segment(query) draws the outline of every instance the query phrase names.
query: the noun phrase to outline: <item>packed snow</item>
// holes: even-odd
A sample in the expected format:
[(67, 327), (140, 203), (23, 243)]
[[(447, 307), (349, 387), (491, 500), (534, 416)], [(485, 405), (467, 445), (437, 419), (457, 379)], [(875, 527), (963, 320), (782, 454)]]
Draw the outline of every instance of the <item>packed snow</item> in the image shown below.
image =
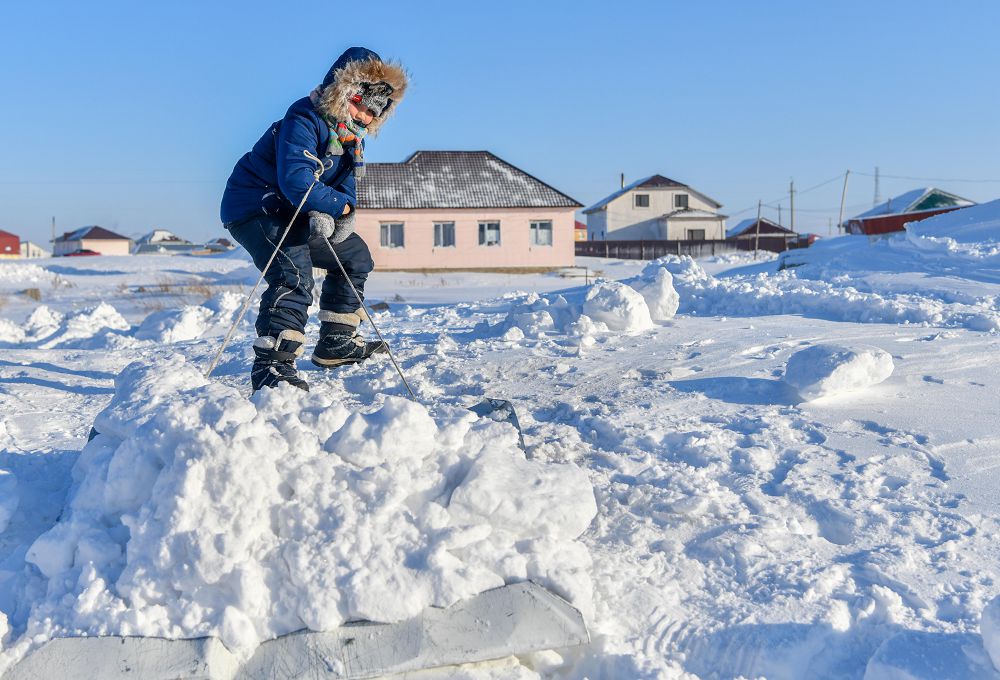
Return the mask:
[[(88, 258), (86, 263), (39, 260), (41, 301), (24, 294), (21, 279), (0, 276), (0, 342), (0, 492), (8, 524), (0, 539), (0, 668), (54, 635), (121, 632), (174, 636), (214, 634), (245, 655), (261, 640), (299, 628), (327, 629), (351, 618), (395, 620), (505, 582), (535, 579), (582, 609), (592, 633), (591, 645), (448, 671), (453, 678), (835, 678), (852, 679), (1000, 677), (1000, 502), (1000, 363), (1000, 268), (991, 221), (1000, 218), (1000, 207), (989, 203), (886, 238), (842, 237), (768, 261), (702, 262), (670, 256), (653, 262), (585, 261), (591, 281), (567, 272), (529, 275), (375, 273), (367, 297), (389, 305), (375, 315), (420, 402), (411, 401), (387, 359), (325, 373), (299, 362), (311, 392), (281, 389), (247, 398), (252, 310), (210, 381), (201, 377), (254, 274), (244, 258)], [(474, 417), (466, 408), (488, 395), (513, 399), (523, 428), (526, 453), (508, 425)]]

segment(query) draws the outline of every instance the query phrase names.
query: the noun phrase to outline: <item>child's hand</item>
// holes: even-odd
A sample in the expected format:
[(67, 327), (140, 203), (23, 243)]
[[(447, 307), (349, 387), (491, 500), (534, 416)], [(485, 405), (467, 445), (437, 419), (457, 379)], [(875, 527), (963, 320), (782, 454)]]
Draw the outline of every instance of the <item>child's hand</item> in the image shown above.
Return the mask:
[(329, 239), (333, 234), (336, 226), (335, 219), (331, 216), (325, 213), (317, 211), (309, 211), (310, 227), (310, 238), (321, 237)]

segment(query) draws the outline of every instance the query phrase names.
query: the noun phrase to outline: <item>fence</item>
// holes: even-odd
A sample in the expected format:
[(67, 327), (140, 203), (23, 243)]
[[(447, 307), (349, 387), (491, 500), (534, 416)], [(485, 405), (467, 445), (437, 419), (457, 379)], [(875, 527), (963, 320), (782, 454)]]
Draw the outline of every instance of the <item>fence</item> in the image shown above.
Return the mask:
[[(650, 260), (669, 255), (687, 255), (693, 258), (698, 258), (754, 249), (755, 240), (726, 239), (724, 240), (637, 240), (580, 241), (575, 243), (575, 255), (582, 256), (627, 259)], [(786, 238), (762, 234), (759, 239), (759, 249), (780, 252), (790, 249), (804, 247), (808, 244), (803, 240), (794, 241)]]

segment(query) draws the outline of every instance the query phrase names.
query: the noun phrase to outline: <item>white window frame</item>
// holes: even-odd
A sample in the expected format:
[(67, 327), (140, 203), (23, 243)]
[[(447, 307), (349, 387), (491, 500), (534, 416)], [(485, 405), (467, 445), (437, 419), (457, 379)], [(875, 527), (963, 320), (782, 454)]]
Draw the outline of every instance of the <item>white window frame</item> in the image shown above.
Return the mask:
[[(494, 220), (483, 220), (478, 223), (478, 243), (480, 247), (487, 247), (500, 246), (502, 242), (501, 222)], [(489, 241), (487, 237), (490, 225), (496, 225), (496, 241)]]
[[(405, 248), (405, 222), (382, 222), (380, 225), (380, 247), (385, 248)], [(398, 227), (399, 243), (394, 243), (393, 239), (394, 227)]]
[[(634, 193), (633, 196), (633, 208), (645, 209), (650, 207), (650, 193)], [(645, 198), (646, 205), (639, 205), (639, 198), (641, 197)]]
[[(553, 233), (554, 233), (552, 220), (532, 220), (529, 224), (529, 245), (533, 247), (535, 246), (544, 247), (552, 247), (553, 243)], [(548, 234), (548, 243), (543, 243), (538, 240), (538, 236), (543, 230), (547, 230)]]
[[(454, 221), (433, 222), (434, 234), (434, 248), (455, 248), (457, 243), (456, 230)], [(450, 227), (451, 244), (444, 243), (445, 239), (445, 227)]]

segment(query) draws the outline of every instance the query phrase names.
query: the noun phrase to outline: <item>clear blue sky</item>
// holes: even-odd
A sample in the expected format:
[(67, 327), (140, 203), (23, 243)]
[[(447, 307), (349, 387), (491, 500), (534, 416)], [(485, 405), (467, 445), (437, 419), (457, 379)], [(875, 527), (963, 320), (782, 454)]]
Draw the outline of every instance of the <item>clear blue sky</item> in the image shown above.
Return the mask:
[[(162, 226), (195, 240), (222, 234), (217, 205), (232, 165), (293, 100), (308, 93), (342, 49), (357, 43), (401, 60), (413, 72), (412, 92), (368, 152), (369, 161), (400, 161), (416, 149), (488, 149), (588, 205), (617, 188), (621, 171), (631, 180), (657, 172), (685, 182), (722, 202), (731, 223), (752, 213), (740, 210), (782, 197), (791, 178), (803, 189), (851, 170), (931, 178), (1000, 179), (999, 3), (986, 0), (953, 2), (864, 1), (544, 2), (277, 2), (200, 0), (58, 2), (13, 0), (5, 5), (1, 37), (0, 227), (35, 240), (47, 239), (53, 214), (60, 232), (94, 222), (131, 235)], [(798, 229), (824, 232), (841, 199), (838, 181), (797, 198)], [(1000, 183), (936, 182), (942, 187), (978, 201), (1000, 197)], [(847, 201), (854, 213), (872, 205), (873, 178), (854, 176)], [(928, 182), (884, 178), (882, 198)]]

